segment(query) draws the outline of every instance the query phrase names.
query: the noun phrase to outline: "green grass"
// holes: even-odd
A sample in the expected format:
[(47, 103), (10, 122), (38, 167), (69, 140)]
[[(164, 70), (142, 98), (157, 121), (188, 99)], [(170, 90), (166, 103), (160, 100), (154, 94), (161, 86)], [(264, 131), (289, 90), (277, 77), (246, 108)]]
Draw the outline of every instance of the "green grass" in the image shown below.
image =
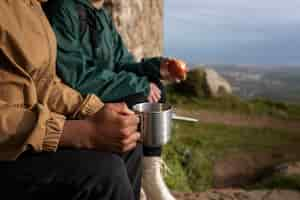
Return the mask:
[(281, 102), (275, 102), (267, 99), (259, 98), (252, 100), (243, 100), (236, 96), (228, 95), (221, 98), (209, 98), (205, 97), (201, 98), (197, 97), (184, 93), (180, 93), (170, 86), (168, 89), (168, 98), (169, 102), (176, 106), (189, 110), (202, 109), (217, 111), (222, 112), (228, 112), (232, 113), (249, 115), (254, 116), (268, 116), (273, 117), (278, 119), (291, 120), (300, 120), (300, 104), (289, 104)]
[(280, 175), (276, 175), (274, 176), (256, 184), (253, 186), (248, 187), (247, 189), (252, 189), (250, 190), (257, 189), (283, 189), (296, 190), (300, 191), (300, 175), (286, 176)]
[[(176, 122), (174, 128), (174, 134), (170, 143), (164, 149), (164, 158), (171, 169), (172, 173), (165, 176), (168, 186), (176, 191), (204, 191), (213, 187), (213, 167), (215, 161), (229, 155), (236, 153), (259, 152), (271, 150), (277, 147), (289, 146), (298, 147), (300, 139), (300, 134), (293, 133), (285, 130), (244, 127), (237, 127), (215, 124), (206, 124), (192, 123)], [(168, 92), (168, 101), (176, 107), (189, 111), (194, 111), (200, 109), (229, 113), (253, 116), (254, 117), (268, 116), (274, 118), (285, 120), (300, 120), (300, 105), (277, 102), (261, 98), (247, 101), (231, 95), (226, 95), (221, 98), (209, 98), (201, 93), (192, 95), (186, 90), (179, 90), (171, 86), (167, 88)], [(299, 188), (300, 177), (284, 177), (276, 176), (250, 187), (258, 189), (263, 188), (291, 188), (289, 189)]]
[(297, 145), (300, 138), (300, 135), (282, 130), (263, 129), (244, 127), (234, 127), (222, 125), (176, 122), (174, 126), (173, 136), (171, 142), (164, 148), (164, 158), (173, 173), (166, 175), (167, 184), (173, 189), (179, 191), (204, 191), (212, 187), (213, 179), (212, 173), (214, 161), (227, 154), (232, 154), (236, 152), (248, 152), (265, 150), (269, 150), (275, 147), (285, 145)]

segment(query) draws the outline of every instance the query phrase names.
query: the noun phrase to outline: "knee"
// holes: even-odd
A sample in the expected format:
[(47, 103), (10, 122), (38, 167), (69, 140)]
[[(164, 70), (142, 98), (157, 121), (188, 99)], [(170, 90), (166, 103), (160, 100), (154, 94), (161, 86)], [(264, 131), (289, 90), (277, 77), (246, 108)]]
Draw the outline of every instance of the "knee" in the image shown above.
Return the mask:
[(63, 188), (74, 194), (80, 193), (84, 190), (86, 196), (94, 197), (94, 194), (102, 198), (88, 198), (91, 199), (123, 199), (121, 198), (112, 198), (118, 195), (125, 196), (125, 199), (132, 199), (132, 190), (124, 161), (117, 155), (110, 153), (103, 153), (94, 151), (76, 150), (60, 150), (55, 153), (50, 153), (43, 156), (39, 155), (30, 159), (40, 159), (37, 161), (44, 161), (48, 164), (45, 168), (47, 167), (47, 172), (42, 171), (38, 177), (39, 172), (35, 173), (37, 178), (43, 180), (44, 178), (49, 182), (57, 184), (61, 184)]
[(128, 178), (126, 167), (126, 166), (122, 158), (117, 155), (113, 154), (112, 154), (106, 159), (106, 163), (108, 167), (107, 172), (108, 178), (109, 180), (107, 181), (114, 183), (129, 183)]
[(109, 153), (90, 152), (90, 154), (87, 158), (85, 165), (87, 167), (87, 171), (91, 174), (96, 177), (98, 176), (105, 179), (105, 181), (112, 183), (119, 182), (126, 182), (127, 175), (126, 166), (124, 162), (121, 157), (115, 154)]
[(65, 173), (72, 175), (77, 174), (80, 178), (84, 179), (84, 177), (92, 177), (94, 182), (103, 182), (112, 184), (116, 181), (121, 181), (126, 182), (127, 175), (126, 168), (124, 161), (117, 155), (110, 153), (105, 153), (93, 151), (65, 151), (58, 154), (59, 155), (63, 155), (61, 160), (63, 160), (64, 166), (66, 170)]
[(110, 196), (114, 196), (114, 193), (118, 193), (120, 195), (128, 196), (132, 195), (132, 190), (129, 177), (127, 171), (125, 163), (121, 157), (115, 154), (109, 153), (89, 152), (85, 159), (85, 165), (86, 170), (80, 173), (85, 173), (85, 176), (89, 177), (90, 181), (94, 187), (93, 190), (97, 193), (105, 193)]

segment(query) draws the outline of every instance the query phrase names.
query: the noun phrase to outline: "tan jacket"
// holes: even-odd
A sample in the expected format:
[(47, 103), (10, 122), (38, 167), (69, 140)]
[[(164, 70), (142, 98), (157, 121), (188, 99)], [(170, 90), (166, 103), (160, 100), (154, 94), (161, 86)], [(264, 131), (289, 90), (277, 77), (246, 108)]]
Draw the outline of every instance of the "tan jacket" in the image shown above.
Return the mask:
[(90, 115), (95, 113), (103, 106), (102, 102), (94, 95), (89, 95), (84, 99), (79, 93), (65, 85), (58, 79), (55, 68), (56, 58), (56, 42), (54, 34), (42, 10), (38, 0), (0, 0), (0, 160), (16, 159), (21, 153), (28, 149), (32, 149), (37, 152), (46, 151), (55, 151), (57, 148), (66, 117), (78, 118)]

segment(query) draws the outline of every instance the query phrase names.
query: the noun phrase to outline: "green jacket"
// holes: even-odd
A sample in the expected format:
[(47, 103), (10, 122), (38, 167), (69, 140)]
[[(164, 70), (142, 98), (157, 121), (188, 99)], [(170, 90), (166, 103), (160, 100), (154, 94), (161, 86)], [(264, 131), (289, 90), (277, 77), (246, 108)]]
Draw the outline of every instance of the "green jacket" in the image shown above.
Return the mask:
[[(45, 9), (58, 41), (57, 73), (63, 80), (66, 83), (83, 94), (94, 93), (106, 102), (118, 100), (130, 95), (141, 93), (146, 97), (149, 93), (149, 82), (155, 80), (159, 80), (160, 76), (159, 69), (161, 58), (153, 58), (145, 59), (141, 62), (135, 62), (135, 59), (125, 46), (110, 17), (104, 9), (97, 10), (90, 5), (89, 0), (50, 0)], [(96, 28), (97, 38), (97, 42), (91, 43), (91, 26), (87, 26), (83, 32), (79, 18), (78, 5), (83, 5), (86, 9), (86, 13), (92, 18)]]

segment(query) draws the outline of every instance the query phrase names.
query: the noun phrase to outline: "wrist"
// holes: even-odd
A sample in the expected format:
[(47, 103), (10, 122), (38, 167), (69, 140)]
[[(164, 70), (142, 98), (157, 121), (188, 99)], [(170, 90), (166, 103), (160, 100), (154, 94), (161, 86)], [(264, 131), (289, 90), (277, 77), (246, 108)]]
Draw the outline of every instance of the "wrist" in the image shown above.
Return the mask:
[(90, 120), (69, 120), (65, 122), (63, 133), (60, 140), (59, 146), (72, 148), (79, 149), (94, 149), (93, 140), (95, 133), (95, 128), (94, 123)]

